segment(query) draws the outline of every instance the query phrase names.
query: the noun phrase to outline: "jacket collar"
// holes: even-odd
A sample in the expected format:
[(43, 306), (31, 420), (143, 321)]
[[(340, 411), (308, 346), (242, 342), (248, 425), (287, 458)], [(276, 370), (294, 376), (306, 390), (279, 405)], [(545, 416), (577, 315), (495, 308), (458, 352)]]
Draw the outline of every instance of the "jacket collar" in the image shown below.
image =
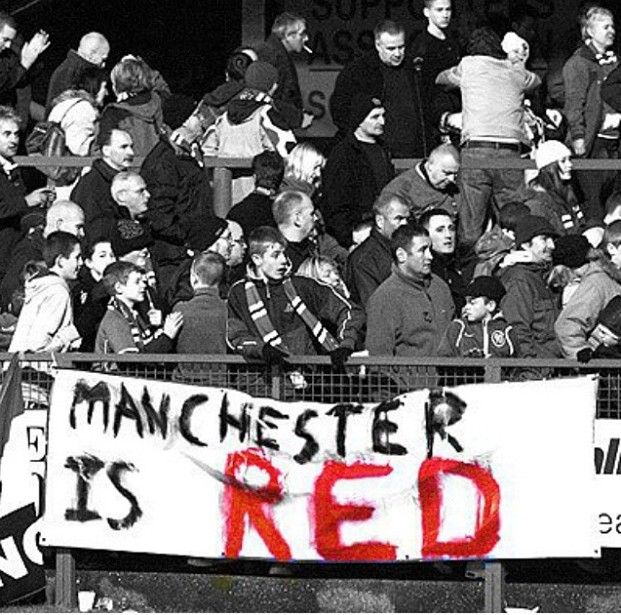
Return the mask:
[(431, 281), (431, 275), (425, 275), (421, 274), (417, 275), (409, 275), (404, 273), (398, 266), (393, 263), (392, 268), (392, 273), (402, 282), (414, 288), (425, 290), (429, 288)]

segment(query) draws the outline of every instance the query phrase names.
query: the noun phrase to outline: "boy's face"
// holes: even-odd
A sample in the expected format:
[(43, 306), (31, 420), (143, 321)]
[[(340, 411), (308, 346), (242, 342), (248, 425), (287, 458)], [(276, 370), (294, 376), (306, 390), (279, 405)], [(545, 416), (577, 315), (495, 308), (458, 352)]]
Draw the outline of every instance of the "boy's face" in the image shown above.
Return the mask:
[(268, 279), (277, 280), (283, 279), (289, 270), (290, 264), (285, 252), (285, 247), (280, 244), (269, 244), (262, 255), (256, 254), (251, 255), (252, 261), (258, 272)]
[(492, 314), (496, 307), (495, 301), (491, 301), (484, 297), (467, 297), (467, 300), (462, 312), (463, 317), (469, 322), (480, 322), (487, 316)]
[(424, 8), (423, 12), (429, 23), (440, 29), (446, 29), (449, 25), (451, 19), (452, 11), (451, 0), (434, 0), (428, 8)]
[(93, 249), (92, 256), (86, 259), (85, 263), (89, 270), (94, 274), (97, 279), (101, 279), (104, 271), (108, 265), (116, 261), (115, 255), (109, 242), (98, 242)]
[(82, 265), (81, 248), (79, 244), (76, 243), (69, 256), (65, 258), (62, 256), (58, 257), (57, 264), (58, 273), (64, 280), (76, 280), (80, 269)]
[(139, 303), (143, 301), (145, 297), (146, 285), (147, 287), (145, 275), (139, 272), (132, 271), (129, 275), (125, 284), (117, 283), (115, 286), (116, 293), (118, 297), (132, 304)]

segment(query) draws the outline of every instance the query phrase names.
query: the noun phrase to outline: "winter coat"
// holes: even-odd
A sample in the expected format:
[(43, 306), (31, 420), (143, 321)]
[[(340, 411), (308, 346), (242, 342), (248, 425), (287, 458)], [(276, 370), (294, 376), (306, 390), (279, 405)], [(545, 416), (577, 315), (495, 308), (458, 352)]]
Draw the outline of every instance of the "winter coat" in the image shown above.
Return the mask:
[(601, 85), (601, 99), (607, 104), (617, 113), (621, 113), (621, 64), (611, 71)]
[(501, 270), (499, 276), (507, 292), (501, 303), (501, 309), (507, 320), (512, 325), (516, 343), (516, 356), (534, 358), (552, 358), (560, 356), (560, 348), (554, 332), (554, 324), (559, 312), (557, 299), (545, 282), (549, 269), (547, 265), (538, 263), (520, 263)]
[(21, 233), (20, 224), (20, 219), (29, 209), (25, 199), (26, 189), (18, 168), (12, 172), (11, 180), (0, 165), (0, 276), (4, 275), (15, 244), (19, 241)]
[(563, 76), (565, 92), (565, 99), (564, 112), (569, 125), (569, 135), (571, 142), (580, 139), (585, 139), (586, 156), (589, 156), (603, 121), (603, 104), (601, 94), (602, 84), (615, 65), (599, 65), (592, 49), (586, 45), (581, 45), (567, 61), (563, 68)]
[(9, 352), (30, 351), (34, 352), (65, 351), (73, 347), (77, 347), (80, 337), (74, 325), (72, 304), (69, 289), (66, 282), (56, 274), (49, 274), (34, 278), (26, 283), (25, 290), (25, 300), (10, 347)]
[(391, 274), (377, 289), (369, 299), (367, 307), (367, 328), (366, 347), (372, 356), (409, 356), (426, 357), (437, 356), (437, 351), (444, 332), (456, 312), (449, 288), (445, 282), (435, 275), (413, 277), (405, 275), (394, 265)]
[(388, 278), (391, 273), (393, 261), (390, 246), (390, 240), (381, 235), (377, 229), (373, 227), (369, 237), (349, 255), (345, 273), (345, 283), (351, 294), (352, 300), (363, 306), (367, 304), (369, 298), (382, 282)]
[(270, 34), (263, 45), (257, 51), (258, 59), (272, 64), (278, 70), (278, 87), (274, 95), (274, 99), (288, 126), (293, 129), (301, 127), (303, 116), (303, 104), (297, 71), (293, 60), (278, 37), (274, 34)]
[(513, 338), (512, 328), (501, 313), (499, 312), (493, 316), (478, 322), (471, 322), (461, 318), (452, 320), (443, 337), (438, 350), (438, 355), (445, 357), (464, 357), (485, 358), (492, 357), (505, 358), (514, 356), (516, 347)]
[[(69, 50), (66, 57), (60, 65), (55, 69), (50, 78), (46, 100), (46, 114), (51, 110), (53, 100), (61, 93), (69, 89), (76, 89), (85, 70), (97, 68), (98, 66), (83, 58), (74, 50)], [(105, 73), (105, 69), (102, 69), (102, 73)]]
[(100, 324), (106, 312), (110, 297), (102, 281), (95, 281), (87, 267), (82, 267), (78, 279), (72, 291), (75, 325), (82, 339), (80, 347), (80, 352), (94, 352), (97, 333)]
[[(308, 278), (293, 276), (291, 280), (299, 296), (313, 315), (327, 327), (336, 332), (336, 341), (342, 346), (353, 350), (356, 346), (364, 325), (364, 312), (358, 307), (337, 294), (332, 288)], [(260, 297), (264, 304), (272, 324), (291, 353), (295, 355), (313, 355), (326, 353), (306, 324), (293, 308), (285, 294), (281, 281), (266, 281), (258, 279), (250, 272), (249, 277), (254, 281)], [(241, 354), (248, 358), (260, 358), (264, 343), (252, 318), (249, 311), (244, 278), (231, 287), (228, 299), (227, 344), (236, 353)]]
[(49, 113), (48, 121), (59, 123), (64, 133), (66, 146), (71, 155), (78, 156), (89, 156), (97, 131), (97, 121), (100, 113), (89, 101), (76, 97), (68, 99), (56, 104)]
[(162, 110), (162, 103), (159, 94), (152, 92), (142, 92), (129, 98), (122, 102), (110, 103), (103, 109), (100, 125), (100, 131), (105, 134), (109, 130), (116, 128), (127, 131), (132, 137), (133, 143), (133, 148), (135, 155), (141, 157), (146, 156), (158, 143), (160, 138), (165, 132)]
[(597, 324), (600, 313), (613, 297), (621, 294), (621, 272), (615, 268), (613, 264), (607, 260), (590, 262), (577, 288), (573, 293), (567, 304), (558, 317), (555, 324), (555, 329), (564, 357), (575, 358), (577, 353), (583, 349), (589, 347), (587, 341), (590, 334)]
[[(377, 184), (374, 172), (362, 147), (353, 134), (350, 134), (332, 150), (323, 173), (323, 197), (319, 203), (325, 222), (327, 231), (337, 239), (341, 245), (348, 247), (352, 241), (351, 234), (355, 225), (362, 221), (364, 215), (371, 215), (373, 204), (383, 187)], [(377, 143), (376, 148), (384, 154), (386, 176), (391, 177), (395, 174), (387, 149)]]
[(456, 216), (458, 212), (460, 196), (457, 186), (452, 186), (447, 190), (438, 190), (430, 183), (424, 168), (424, 160), (414, 167), (399, 174), (382, 189), (381, 194), (382, 199), (389, 195), (397, 195), (406, 201), (410, 207), (411, 216), (416, 219), (428, 210), (438, 208), (446, 210), (451, 216)]
[[(226, 331), (227, 307), (226, 301), (220, 298), (218, 288), (203, 288), (195, 291), (194, 296), (189, 301), (177, 303), (174, 309), (183, 315), (184, 319), (183, 325), (177, 337), (176, 349), (178, 354), (226, 354), (227, 350), (225, 337)], [(209, 322), (209, 326), (204, 325)]]

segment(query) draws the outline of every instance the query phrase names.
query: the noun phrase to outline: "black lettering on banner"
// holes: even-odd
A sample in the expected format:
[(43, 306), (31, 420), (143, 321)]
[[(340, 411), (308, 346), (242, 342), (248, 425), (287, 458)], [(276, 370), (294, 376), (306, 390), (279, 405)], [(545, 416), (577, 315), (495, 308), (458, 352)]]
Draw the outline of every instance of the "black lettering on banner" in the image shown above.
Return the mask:
[(264, 447), (276, 450), (280, 450), (278, 443), (273, 439), (263, 437), (263, 423), (271, 429), (277, 429), (277, 424), (267, 421), (265, 417), (267, 416), (273, 418), (282, 420), (290, 417), (271, 407), (267, 406), (262, 406), (259, 411), (256, 433), (256, 444), (260, 447)]
[(86, 401), (88, 404), (87, 420), (90, 425), (91, 423), (96, 403), (102, 404), (104, 430), (107, 430), (109, 419), (109, 412), (111, 396), (108, 385), (103, 382), (99, 382), (95, 386), (91, 387), (83, 380), (78, 380), (74, 387), (74, 394), (69, 416), (70, 425), (72, 429), (76, 429), (76, 420), (75, 411), (76, 405)]
[(352, 20), (355, 15), (356, 11), (356, 0), (336, 0), (336, 13), (339, 18), (344, 21), (348, 21)]
[(347, 420), (350, 415), (362, 413), (362, 405), (349, 403), (345, 403), (341, 404), (337, 404), (326, 413), (329, 416), (337, 416), (337, 433), (336, 440), (337, 452), (339, 456), (344, 457), (346, 456), (346, 449), (345, 444), (346, 440)]
[[(332, 13), (332, 8), (330, 0), (313, 0), (314, 8), (313, 6), (312, 13), (313, 17), (318, 20), (321, 21), (329, 19)], [(320, 10), (323, 9), (323, 12)]]
[(305, 429), (307, 422), (312, 418), (316, 418), (318, 415), (316, 411), (312, 410), (305, 410), (297, 419), (294, 433), (305, 440), (305, 444), (300, 452), (294, 455), (293, 459), (298, 463), (302, 465), (310, 461), (319, 450), (319, 447), (316, 441)]
[(179, 420), (179, 429), (181, 434), (188, 442), (197, 446), (205, 447), (207, 444), (196, 437), (191, 430), (191, 424), (193, 413), (196, 407), (208, 401), (208, 396), (203, 394), (198, 394), (192, 396), (185, 400), (182, 407)]
[(64, 466), (76, 473), (77, 479), (76, 491), (77, 507), (65, 510), (65, 519), (69, 521), (76, 521), (83, 522), (102, 518), (97, 512), (88, 508), (88, 500), (92, 477), (104, 467), (104, 463), (98, 458), (92, 455), (84, 455), (76, 457), (68, 457)]
[(108, 518), (107, 521), (110, 527), (114, 530), (128, 529), (133, 526), (142, 515), (142, 511), (134, 494), (121, 484), (121, 474), (126, 471), (135, 471), (135, 465), (125, 462), (114, 462), (108, 467), (107, 474), (110, 480), (115, 487), (129, 502), (131, 506), (128, 514), (122, 519), (116, 519)]
[(162, 395), (160, 403), (159, 414), (155, 409), (152, 403), (147, 387), (144, 386), (141, 402), (146, 414), (147, 424), (150, 433), (152, 436), (155, 432), (156, 424), (163, 439), (165, 439), (167, 435), (168, 419), (168, 414), (170, 406), (170, 396), (166, 394)]
[(113, 431), (115, 438), (118, 434), (120, 427), (121, 418), (125, 417), (134, 421), (135, 423), (137, 433), (140, 438), (142, 438), (144, 433), (144, 428), (141, 415), (135, 402), (127, 390), (124, 384), (121, 384), (121, 390), (120, 399), (115, 408), (115, 414), (113, 427)]
[(374, 409), (374, 416), (372, 430), (373, 451), (388, 455), (403, 455), (407, 454), (407, 449), (401, 445), (389, 442), (389, 435), (397, 432), (398, 426), (388, 419), (388, 412), (397, 409), (402, 403), (398, 400), (392, 400), (383, 402)]
[(309, 66), (315, 63), (315, 62), (327, 65), (332, 63), (326, 41), (323, 32), (319, 31), (313, 33), (313, 37), (312, 45), (313, 53), (308, 62)]
[(333, 58), (336, 62), (344, 65), (350, 63), (354, 58), (354, 51), (352, 47), (352, 34), (346, 30), (338, 30), (334, 36), (334, 42), (336, 49), (343, 53), (334, 53)]
[(45, 458), (45, 429), (44, 427), (29, 425), (27, 428), (27, 445), (29, 450), (34, 452), (30, 452), (30, 462), (34, 462), (43, 461)]
[[(606, 513), (599, 513), (600, 530), (600, 534), (605, 534), (603, 535), (609, 534), (612, 530), (612, 519), (610, 515)], [(601, 529), (604, 524), (607, 526), (605, 529)]]
[(313, 110), (313, 114), (316, 119), (320, 119), (324, 117), (326, 113), (325, 100), (325, 96), (323, 92), (319, 90), (314, 90), (309, 93), (308, 100), (308, 106)]
[(379, 0), (361, 0), (361, 17), (366, 20), (369, 15), (369, 8), (373, 7), (377, 7), (379, 4)]
[(249, 427), (248, 406), (250, 404), (244, 403), (241, 406), (241, 411), (239, 419), (228, 413), (230, 405), (228, 399), (228, 395), (225, 393), (223, 397), (220, 409), (220, 442), (224, 441), (228, 431), (228, 426), (233, 427), (239, 431), (239, 441), (243, 442), (248, 432)]
[(404, 0), (384, 0), (385, 4), (385, 19), (392, 19), (392, 9), (401, 6)]

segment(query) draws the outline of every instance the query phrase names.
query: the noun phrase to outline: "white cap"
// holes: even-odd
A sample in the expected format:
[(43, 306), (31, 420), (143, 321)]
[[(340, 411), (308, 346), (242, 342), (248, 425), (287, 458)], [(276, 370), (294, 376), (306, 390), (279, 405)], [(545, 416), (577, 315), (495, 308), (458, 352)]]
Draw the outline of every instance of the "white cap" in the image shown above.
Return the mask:
[(564, 158), (571, 156), (571, 152), (568, 147), (559, 141), (551, 140), (540, 144), (537, 149), (535, 155), (535, 160), (537, 169), (541, 169), (550, 164), (559, 161)]

